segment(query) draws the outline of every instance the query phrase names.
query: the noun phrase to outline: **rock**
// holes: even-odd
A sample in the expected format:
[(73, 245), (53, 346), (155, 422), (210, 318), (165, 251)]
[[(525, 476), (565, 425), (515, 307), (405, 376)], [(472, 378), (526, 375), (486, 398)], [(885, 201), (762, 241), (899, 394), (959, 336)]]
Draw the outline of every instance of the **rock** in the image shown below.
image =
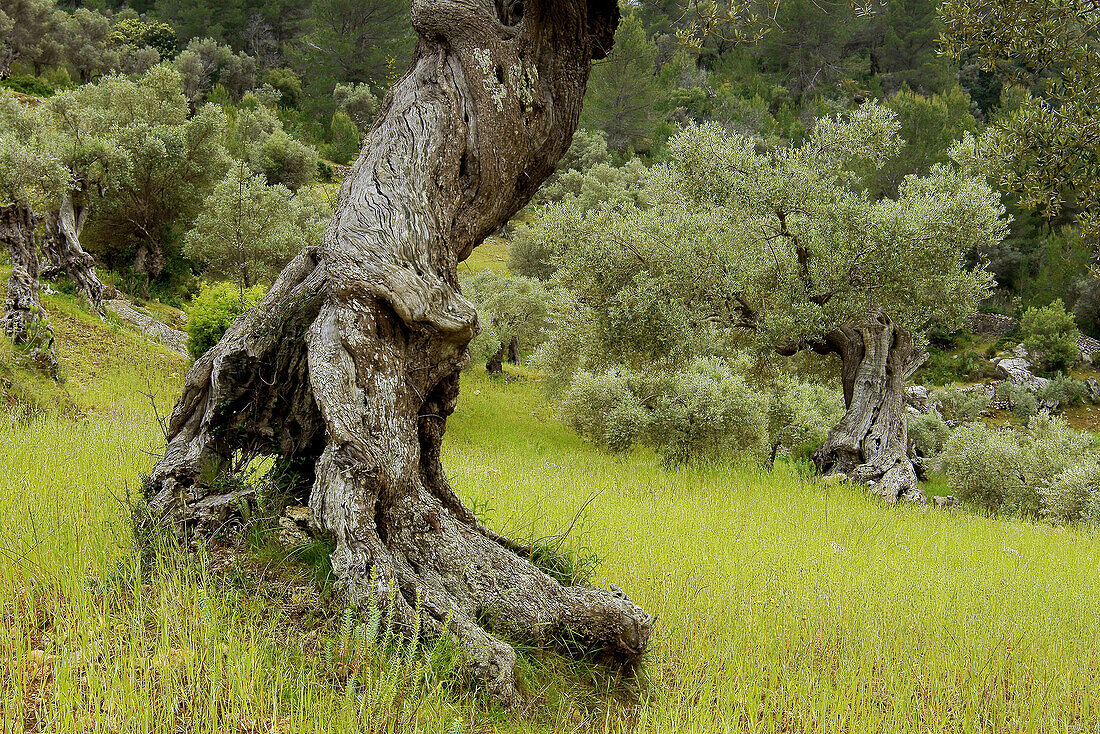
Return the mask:
[(187, 356), (187, 336), (185, 332), (174, 329), (148, 315), (134, 309), (125, 299), (104, 301), (104, 308), (124, 321), (138, 328), (147, 338), (165, 345), (178, 353)]
[(279, 541), (281, 545), (291, 546), (309, 543), (313, 538), (316, 527), (312, 510), (308, 506), (292, 505), (286, 508), (282, 517), (278, 519), (279, 531)]
[(313, 512), (308, 506), (288, 506), (284, 512), (284, 516), (296, 523), (309, 523), (313, 518)]
[(1095, 356), (1100, 353), (1100, 340), (1084, 335), (1080, 335), (1077, 340), (1077, 345), (1080, 350), (1080, 359), (1087, 364), (1095, 363)]
[[(1027, 357), (1013, 356), (1014, 357), (996, 358), (993, 362), (997, 372), (1009, 381), (1015, 384), (1022, 385), (1031, 392), (1039, 393), (1045, 390), (1049, 384), (1049, 380), (1032, 374), (1032, 364)], [(1017, 350), (1013, 350), (1015, 355)]]
[(932, 499), (937, 508), (946, 508), (954, 506), (956, 503), (956, 498), (953, 496), (947, 495), (949, 496), (937, 496)]
[(283, 517), (278, 519), (279, 529), (278, 535), (279, 543), (285, 546), (292, 546), (304, 544), (310, 542), (310, 536), (308, 532), (300, 527), (292, 520), (286, 517)]
[(1086, 382), (1090, 393), (1091, 399), (1095, 402), (1100, 401), (1100, 384), (1095, 377), (1089, 377)]
[(925, 498), (922, 491), (918, 486), (912, 488), (899, 497), (900, 501), (913, 504), (925, 504)]
[(928, 399), (929, 401), (929, 392), (926, 387), (918, 385), (911, 385), (906, 388), (906, 399), (907, 405), (915, 410), (918, 414), (927, 413), (929, 410)]
[(1019, 322), (1013, 317), (995, 314), (975, 313), (968, 322), (967, 329), (972, 333), (977, 335), (998, 337), (1007, 336), (1016, 330)]

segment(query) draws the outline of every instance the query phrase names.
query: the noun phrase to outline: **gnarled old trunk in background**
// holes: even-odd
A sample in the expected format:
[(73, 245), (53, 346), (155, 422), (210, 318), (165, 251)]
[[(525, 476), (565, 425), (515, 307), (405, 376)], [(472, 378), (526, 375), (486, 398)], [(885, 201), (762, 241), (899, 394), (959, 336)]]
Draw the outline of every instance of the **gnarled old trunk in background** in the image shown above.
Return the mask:
[(306, 249), (285, 269), (263, 301), (233, 324), (219, 343), (193, 365), (169, 426), (169, 446), (152, 472), (152, 512), (185, 525), (233, 497), (217, 497), (209, 478), (230, 469), (242, 455), (278, 454), (284, 464), (305, 467), (304, 498), (335, 543), (332, 566), (354, 604), (385, 604), (392, 588), (398, 622), (411, 625), (418, 602), (426, 634), (454, 634), (472, 674), (503, 700), (515, 699), (514, 650), (497, 636), (537, 643), (564, 641), (568, 649), (633, 664), (645, 649), (653, 620), (621, 592), (561, 585), (529, 561), (530, 550), (483, 527), (450, 488), (439, 458), (446, 420), (457, 404), (460, 371), (468, 359), (468, 343), (478, 330), (476, 312), (458, 290), (455, 266), (526, 203), (568, 147), (577, 122), (592, 60), (609, 50), (619, 15), (615, 0), (413, 0), (411, 18), (420, 38), (412, 67), (388, 94), (342, 189), (337, 213), (320, 247)]
[(815, 464), (824, 475), (843, 473), (855, 480), (866, 483), (891, 503), (904, 499), (918, 501), (923, 499), (912, 458), (909, 454), (905, 393), (906, 383), (926, 357), (916, 346), (910, 334), (893, 323), (886, 314), (871, 313), (862, 324), (838, 328), (826, 336), (827, 349), (838, 354), (842, 361), (842, 382), (847, 410), (842, 420), (829, 434), (824, 444), (812, 455)]
[(77, 286), (81, 295), (97, 310), (101, 310), (105, 287), (95, 274), (95, 259), (81, 248), (80, 236), (87, 218), (88, 207), (74, 203), (72, 195), (66, 192), (56, 215), (47, 218), (46, 235), (42, 241), (43, 265), (41, 271), (41, 276), (52, 279), (62, 275), (68, 275)]
[(11, 257), (12, 273), (8, 281), (2, 320), (3, 331), (15, 344), (24, 346), (37, 366), (56, 378), (58, 366), (54, 349), (54, 333), (46, 318), (39, 299), (38, 260), (35, 241), (38, 218), (30, 207), (19, 203), (0, 205), (0, 242), (4, 243)]

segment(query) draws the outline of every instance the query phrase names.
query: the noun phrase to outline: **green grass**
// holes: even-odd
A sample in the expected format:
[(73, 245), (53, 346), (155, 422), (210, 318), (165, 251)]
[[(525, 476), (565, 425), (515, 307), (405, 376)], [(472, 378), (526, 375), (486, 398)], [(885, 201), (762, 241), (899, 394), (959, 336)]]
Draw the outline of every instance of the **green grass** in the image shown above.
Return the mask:
[(487, 240), (476, 248), (468, 259), (459, 264), (459, 272), (472, 275), (487, 269), (499, 273), (507, 272), (508, 246), (505, 240), (494, 237)]
[[(522, 651), (520, 671), (531, 705), (514, 712), (499, 711), (446, 677), (447, 650), (418, 653), (370, 639), (370, 625), (328, 618), (333, 601), (299, 579), (269, 583), (268, 570), (242, 563), (231, 573), (212, 574), (217, 556), (201, 568), (167, 552), (151, 565), (135, 553), (122, 497), (135, 490), (161, 440), (147, 393), (158, 395), (161, 412), (169, 407), (182, 381), (182, 362), (136, 335), (81, 313), (72, 300), (53, 297), (46, 302), (58, 331), (68, 384), (57, 389), (23, 376), (21, 385), (45, 406), (32, 413), (0, 410), (0, 523), (0, 727), (6, 732), (266, 732), (895, 731), (1094, 731), (1100, 714), (1100, 541), (1090, 532), (911, 507), (889, 508), (849, 485), (826, 486), (789, 468), (718, 466), (667, 471), (645, 452), (615, 459), (584, 444), (553, 416), (532, 374), (508, 383), (469, 373), (445, 443), (445, 465), (456, 488), (498, 530), (532, 539), (557, 533), (595, 495), (569, 541), (572, 551), (591, 549), (604, 557), (593, 583), (619, 585), (657, 618), (651, 649), (638, 681), (626, 682), (537, 651)], [(49, 408), (59, 394), (70, 409)]]

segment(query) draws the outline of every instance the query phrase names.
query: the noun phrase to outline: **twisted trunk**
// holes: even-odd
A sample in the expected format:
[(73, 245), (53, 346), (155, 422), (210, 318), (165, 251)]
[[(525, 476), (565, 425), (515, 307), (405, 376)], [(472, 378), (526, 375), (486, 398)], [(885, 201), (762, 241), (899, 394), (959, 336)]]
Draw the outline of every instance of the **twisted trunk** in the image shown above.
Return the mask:
[(65, 274), (73, 280), (82, 296), (97, 310), (101, 310), (105, 287), (95, 274), (95, 259), (81, 248), (80, 236), (87, 218), (87, 206), (74, 204), (73, 197), (67, 192), (64, 196), (57, 213), (47, 219), (46, 234), (42, 242), (44, 265), (41, 275), (52, 279)]
[(847, 411), (840, 423), (829, 434), (824, 445), (814, 453), (813, 460), (823, 475), (844, 474), (857, 481), (866, 483), (893, 504), (900, 499), (922, 501), (923, 497), (909, 449), (905, 395), (906, 382), (926, 358), (916, 347), (910, 334), (896, 325), (884, 313), (872, 313), (861, 325), (838, 328), (826, 336), (827, 347), (840, 356), (842, 363), (842, 382)]
[(0, 206), (0, 239), (5, 245), (11, 257), (12, 273), (9, 278), (2, 319), (3, 331), (14, 343), (25, 347), (37, 366), (56, 378), (58, 366), (54, 349), (54, 333), (46, 318), (39, 299), (38, 261), (35, 239), (38, 217), (30, 207), (18, 202)]
[(511, 702), (516, 696), (513, 649), (498, 636), (531, 642), (567, 641), (567, 648), (628, 664), (636, 662), (647, 644), (652, 619), (621, 592), (561, 585), (530, 562), (528, 549), (483, 527), (450, 488), (439, 460), (446, 420), (457, 404), (460, 370), (468, 360), (468, 343), (478, 330), (475, 310), (457, 289), (456, 264), (527, 202), (567, 148), (575, 129), (591, 63), (609, 49), (619, 14), (614, 0), (528, 0), (413, 0), (411, 17), (420, 39), (411, 68), (388, 95), (342, 188), (337, 213), (320, 247), (305, 250), (286, 268), (264, 300), (234, 323), (220, 342), (193, 365), (170, 423), (168, 448), (152, 473), (152, 511), (186, 526), (236, 498), (214, 496), (208, 478), (229, 470), (241, 455), (278, 454), (282, 463), (306, 468), (309, 507), (336, 544), (331, 563), (353, 604), (384, 604), (392, 589), (398, 622), (412, 625), (419, 603), (421, 623), (430, 634), (454, 634), (470, 670), (493, 694)]

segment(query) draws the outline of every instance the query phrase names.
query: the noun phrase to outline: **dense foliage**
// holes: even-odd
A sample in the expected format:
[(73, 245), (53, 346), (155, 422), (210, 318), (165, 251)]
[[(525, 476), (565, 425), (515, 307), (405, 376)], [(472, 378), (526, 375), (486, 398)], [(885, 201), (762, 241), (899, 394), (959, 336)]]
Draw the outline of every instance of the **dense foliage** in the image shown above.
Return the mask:
[(188, 335), (187, 347), (192, 358), (197, 359), (215, 345), (236, 318), (260, 300), (264, 293), (263, 286), (254, 286), (248, 290), (240, 291), (227, 283), (212, 285), (203, 283), (198, 293), (187, 309), (188, 318), (186, 328)]

